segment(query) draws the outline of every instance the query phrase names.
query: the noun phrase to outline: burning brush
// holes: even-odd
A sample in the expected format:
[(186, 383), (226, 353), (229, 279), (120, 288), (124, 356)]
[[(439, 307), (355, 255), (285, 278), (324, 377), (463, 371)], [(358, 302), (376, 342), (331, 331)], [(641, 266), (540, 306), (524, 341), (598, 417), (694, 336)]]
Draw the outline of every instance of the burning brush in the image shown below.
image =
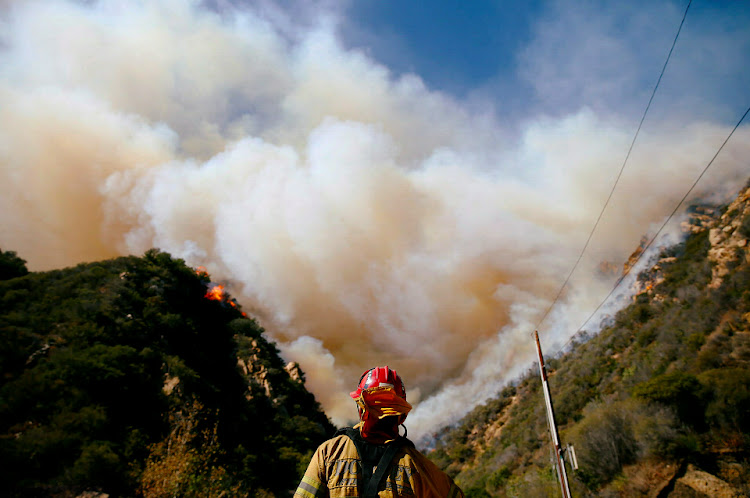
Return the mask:
[[(207, 285), (208, 288), (204, 297), (208, 299), (218, 301), (239, 310), (238, 306), (235, 300), (229, 296), (229, 294), (224, 290), (224, 286), (220, 284), (209, 283)], [(201, 276), (210, 277), (205, 267), (200, 266), (196, 269), (196, 273)], [(246, 313), (241, 311), (242, 317), (247, 317)]]

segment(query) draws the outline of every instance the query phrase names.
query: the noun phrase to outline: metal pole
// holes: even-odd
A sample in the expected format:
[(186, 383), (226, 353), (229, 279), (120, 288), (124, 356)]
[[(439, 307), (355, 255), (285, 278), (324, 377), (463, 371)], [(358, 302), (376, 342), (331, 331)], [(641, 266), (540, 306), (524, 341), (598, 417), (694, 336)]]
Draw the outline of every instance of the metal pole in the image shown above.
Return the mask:
[(563, 498), (569, 498), (571, 497), (567, 474), (562, 456), (562, 448), (558, 437), (553, 408), (543, 356), (537, 330), (534, 334), (538, 356), (540, 372), (547, 411), (548, 423), (553, 444), (560, 484)]

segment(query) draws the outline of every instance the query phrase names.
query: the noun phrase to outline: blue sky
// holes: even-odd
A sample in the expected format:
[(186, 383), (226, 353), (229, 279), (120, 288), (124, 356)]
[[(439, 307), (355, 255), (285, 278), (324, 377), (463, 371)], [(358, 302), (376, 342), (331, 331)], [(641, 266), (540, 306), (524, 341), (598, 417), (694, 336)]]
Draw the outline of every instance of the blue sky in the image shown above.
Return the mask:
[(499, 73), (512, 75), (516, 64), (516, 53), (530, 40), (533, 20), (540, 14), (541, 5), (539, 1), (517, 2), (502, 2), (489, 0), (463, 1), (452, 0), (439, 2), (419, 0), (410, 2), (379, 1), (351, 3), (348, 11), (350, 24), (343, 30), (344, 38), (353, 46), (367, 46), (370, 54), (397, 72), (413, 72), (420, 75), (434, 88), (457, 94), (466, 93)]
[[(351, 47), (359, 48), (397, 73), (414, 72), (431, 87), (464, 98), (477, 94), (490, 97), (499, 108), (516, 116), (531, 113), (557, 114), (584, 105), (621, 112), (631, 117), (643, 111), (688, 2), (523, 2), (489, 1), (400, 2), (384, 0), (350, 2), (341, 29), (343, 40)], [(671, 112), (691, 112), (731, 121), (747, 102), (750, 83), (750, 3), (739, 1), (707, 2), (694, 1), (690, 10), (653, 112), (665, 118)]]

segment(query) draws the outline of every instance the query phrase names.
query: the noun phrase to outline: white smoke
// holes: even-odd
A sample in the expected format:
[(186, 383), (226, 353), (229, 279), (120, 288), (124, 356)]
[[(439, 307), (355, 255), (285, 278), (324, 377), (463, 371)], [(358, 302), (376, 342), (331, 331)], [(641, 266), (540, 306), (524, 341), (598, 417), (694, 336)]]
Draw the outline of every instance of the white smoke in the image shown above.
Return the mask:
[[(528, 367), (534, 352), (530, 335), (572, 266), (610, 190), (632, 135), (634, 123), (616, 112), (581, 105), (559, 117), (528, 116), (513, 134), (489, 113), (428, 88), (417, 75), (394, 75), (363, 53), (344, 48), (336, 34), (336, 16), (330, 12), (301, 29), (272, 9), (234, 9), (218, 13), (186, 0), (168, 0), (124, 5), (113, 0), (82, 4), (60, 1), (9, 3), (2, 12), (0, 60), (0, 244), (27, 259), (32, 269), (42, 270), (159, 247), (229, 283), (229, 291), (262, 322), (287, 359), (300, 361), (311, 389), (337, 424), (353, 419), (356, 410), (347, 395), (366, 368), (387, 363), (402, 375), (416, 408), (410, 417), (410, 435), (422, 436), (455, 419)], [(642, 236), (667, 215), (729, 132), (726, 125), (693, 120), (684, 126), (645, 131), (576, 276), (539, 333), (558, 344), (569, 337), (608, 291), (615, 277), (597, 271), (601, 261), (622, 264)], [(744, 178), (750, 143), (747, 129), (739, 130), (699, 193), (730, 193)]]

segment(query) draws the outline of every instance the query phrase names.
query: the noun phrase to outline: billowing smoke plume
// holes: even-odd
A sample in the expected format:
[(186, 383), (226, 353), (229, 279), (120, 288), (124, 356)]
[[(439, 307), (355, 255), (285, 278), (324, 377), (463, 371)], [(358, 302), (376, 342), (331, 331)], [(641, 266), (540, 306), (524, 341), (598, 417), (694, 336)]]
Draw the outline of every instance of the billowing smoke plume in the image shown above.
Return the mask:
[[(10, 2), (3, 8), (0, 34), (0, 246), (18, 252), (36, 271), (158, 248), (208, 269), (214, 280), (223, 281), (249, 312), (256, 314), (288, 359), (300, 361), (312, 390), (337, 424), (356, 416), (348, 394), (365, 368), (384, 363), (400, 371), (416, 409), (411, 416), (410, 435), (424, 435), (465, 412), (528, 367), (534, 353), (530, 335), (571, 268), (607, 196), (632, 137), (632, 121), (582, 107), (562, 117), (528, 118), (511, 133), (490, 113), (430, 89), (415, 75), (395, 75), (363, 54), (341, 46), (331, 17), (295, 33), (250, 9), (215, 12), (186, 0), (133, 3)], [(697, 122), (662, 132), (645, 131), (577, 274), (540, 332), (551, 344), (565, 341), (606, 294), (616, 276), (599, 271), (602, 261), (620, 264), (648, 232), (666, 216), (727, 135), (727, 126)], [(748, 131), (740, 130), (701, 189), (701, 194), (731, 192), (747, 172), (744, 161), (750, 154)]]

